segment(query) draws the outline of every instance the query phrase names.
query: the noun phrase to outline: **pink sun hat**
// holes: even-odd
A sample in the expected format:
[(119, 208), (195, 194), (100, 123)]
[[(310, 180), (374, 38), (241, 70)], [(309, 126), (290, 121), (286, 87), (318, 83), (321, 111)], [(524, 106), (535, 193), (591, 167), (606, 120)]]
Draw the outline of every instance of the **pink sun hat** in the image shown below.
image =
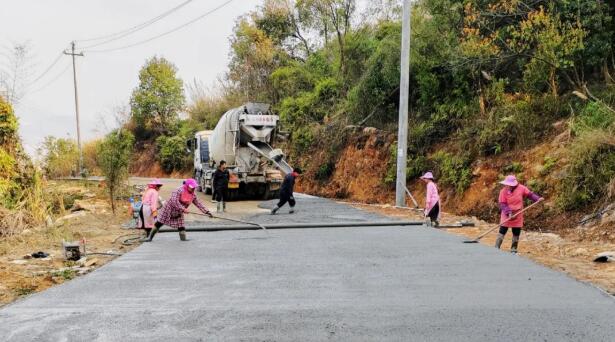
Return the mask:
[(500, 182), (500, 184), (513, 187), (518, 185), (519, 184), (515, 176), (513, 175), (507, 175), (504, 181)]
[(158, 179), (154, 179), (147, 185), (154, 186), (161, 186), (164, 184)]
[(195, 179), (188, 179), (183, 183), (190, 188), (194, 189), (197, 188), (198, 184)]
[(434, 178), (432, 172), (427, 172), (422, 176), (419, 178), (424, 179), (428, 179), (433, 180)]

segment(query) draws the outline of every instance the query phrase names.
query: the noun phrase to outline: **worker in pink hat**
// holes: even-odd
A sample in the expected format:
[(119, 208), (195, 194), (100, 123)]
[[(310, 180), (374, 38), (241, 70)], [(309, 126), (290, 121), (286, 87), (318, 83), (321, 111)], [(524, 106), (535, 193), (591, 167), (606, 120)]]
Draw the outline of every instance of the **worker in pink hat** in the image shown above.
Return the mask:
[(511, 253), (517, 253), (519, 240), (521, 231), (524, 225), (524, 217), (521, 211), (524, 207), (524, 199), (527, 198), (534, 202), (541, 201), (545, 199), (531, 191), (525, 186), (520, 184), (514, 175), (508, 175), (500, 184), (505, 186), (500, 192), (498, 201), (501, 212), (499, 235), (496, 240), (495, 247), (499, 249), (509, 228), (512, 228), (513, 239), (512, 237)]
[(141, 224), (141, 228), (145, 230), (147, 237), (150, 233), (154, 227), (155, 221), (158, 213), (158, 209), (161, 207), (161, 203), (159, 193), (160, 188), (163, 186), (162, 182), (158, 179), (153, 179), (148, 185), (145, 191), (142, 196), (142, 206), (140, 212)]
[(426, 172), (420, 179), (426, 183), (426, 192), (425, 209), (424, 213), (426, 218), (429, 217), (431, 225), (436, 227), (439, 225), (440, 209), (440, 199), (437, 186), (434, 181), (434, 177), (432, 172)]
[(192, 203), (204, 214), (213, 217), (209, 210), (203, 205), (196, 195), (195, 190), (199, 184), (193, 179), (188, 179), (184, 181), (183, 185), (174, 191), (171, 195), (169, 199), (163, 207), (160, 214), (157, 219), (154, 228), (146, 239), (142, 240), (149, 243), (164, 224), (172, 227), (178, 229), (181, 242), (182, 241), (187, 241), (185, 229), (184, 214), (188, 212), (188, 208)]

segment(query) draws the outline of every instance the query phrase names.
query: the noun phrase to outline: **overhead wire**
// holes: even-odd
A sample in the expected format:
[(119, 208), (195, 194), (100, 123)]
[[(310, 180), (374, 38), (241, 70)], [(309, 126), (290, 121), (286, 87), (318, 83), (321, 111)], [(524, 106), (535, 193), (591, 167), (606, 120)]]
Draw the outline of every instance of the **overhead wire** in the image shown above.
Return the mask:
[(100, 40), (104, 40), (104, 41), (83, 47), (83, 49), (86, 49), (106, 44), (122, 38), (139, 31), (151, 25), (175, 12), (185, 6), (194, 1), (195, 0), (186, 0), (178, 5), (151, 19), (127, 29), (103, 36), (88, 39), (80, 40), (76, 41), (82, 43)]
[(38, 76), (31, 82), (26, 86), (29, 87), (33, 85), (40, 80), (50, 72), (54, 67), (61, 59), (63, 55), (63, 51), (61, 51), (58, 55), (48, 67)]
[(63, 70), (55, 76), (48, 82), (44, 85), (34, 90), (29, 92), (30, 93), (36, 93), (41, 91), (45, 89), (56, 82), (60, 77), (64, 75), (71, 66), (71, 62), (67, 63)]
[(228, 0), (216, 7), (193, 19), (170, 30), (157, 35), (147, 39), (130, 44), (118, 47), (106, 49), (96, 50), (89, 50), (83, 51), (89, 53), (97, 53), (110, 52), (129, 48), (144, 44), (167, 35), (173, 33), (190, 25), (214, 13), (228, 5), (235, 0)]

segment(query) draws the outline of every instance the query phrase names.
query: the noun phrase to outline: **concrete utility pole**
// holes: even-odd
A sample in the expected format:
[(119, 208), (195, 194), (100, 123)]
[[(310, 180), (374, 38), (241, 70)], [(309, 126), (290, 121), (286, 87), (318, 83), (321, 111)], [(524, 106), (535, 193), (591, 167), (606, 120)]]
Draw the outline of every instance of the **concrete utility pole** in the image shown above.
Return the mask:
[(78, 164), (79, 171), (79, 175), (83, 175), (83, 157), (81, 141), (80, 128), (79, 109), (77, 80), (76, 63), (75, 56), (84, 56), (83, 53), (75, 53), (75, 44), (74, 40), (71, 44), (72, 50), (70, 51), (64, 51), (64, 54), (72, 56), (73, 71), (74, 81), (74, 91), (75, 105), (76, 117), (77, 135), (77, 139), (79, 155), (79, 166)]
[(411, 0), (404, 0), (403, 9), (402, 38), (400, 75), (400, 99), (399, 112), (397, 161), (396, 200), (396, 206), (405, 208), (406, 204), (405, 200), (406, 182), (407, 150), (408, 134), (409, 81), (410, 63), (410, 41), (411, 27), (410, 23), (411, 13)]

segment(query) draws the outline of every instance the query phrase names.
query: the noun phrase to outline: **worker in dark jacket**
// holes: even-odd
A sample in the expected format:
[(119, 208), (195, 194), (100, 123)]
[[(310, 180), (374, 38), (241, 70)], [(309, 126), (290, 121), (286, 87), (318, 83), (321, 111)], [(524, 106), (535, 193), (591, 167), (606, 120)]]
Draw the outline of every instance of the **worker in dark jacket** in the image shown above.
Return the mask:
[(286, 175), (280, 189), (280, 200), (276, 207), (271, 210), (271, 214), (275, 215), (280, 208), (288, 202), (290, 206), (290, 210), (289, 213), (294, 214), (294, 208), (296, 203), (293, 195), (295, 180), (302, 172), (301, 168), (296, 168), (290, 173)]
[(215, 199), (218, 203), (217, 204), (217, 212), (224, 212), (225, 208), (225, 199), (228, 188), (229, 178), (229, 172), (226, 168), (226, 161), (222, 160), (213, 175), (212, 182)]

